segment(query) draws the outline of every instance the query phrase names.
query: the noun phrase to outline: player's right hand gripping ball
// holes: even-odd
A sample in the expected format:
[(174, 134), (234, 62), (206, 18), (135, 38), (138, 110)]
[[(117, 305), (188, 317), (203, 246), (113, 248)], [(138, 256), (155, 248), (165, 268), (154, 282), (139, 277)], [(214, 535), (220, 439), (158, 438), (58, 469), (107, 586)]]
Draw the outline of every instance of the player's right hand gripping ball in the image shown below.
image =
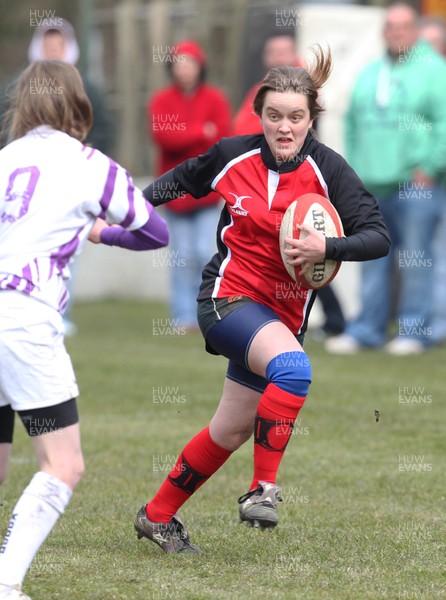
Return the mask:
[(336, 261), (326, 259), (314, 264), (312, 268), (303, 275), (299, 276), (300, 266), (294, 267), (287, 262), (289, 257), (283, 251), (292, 247), (285, 243), (285, 238), (305, 239), (307, 233), (299, 230), (298, 226), (304, 224), (311, 226), (327, 237), (344, 237), (342, 222), (335, 208), (324, 196), (314, 193), (308, 193), (301, 196), (290, 205), (284, 214), (280, 230), (280, 249), (283, 262), (291, 278), (305, 288), (319, 289), (329, 284), (334, 278), (339, 270), (341, 263)]

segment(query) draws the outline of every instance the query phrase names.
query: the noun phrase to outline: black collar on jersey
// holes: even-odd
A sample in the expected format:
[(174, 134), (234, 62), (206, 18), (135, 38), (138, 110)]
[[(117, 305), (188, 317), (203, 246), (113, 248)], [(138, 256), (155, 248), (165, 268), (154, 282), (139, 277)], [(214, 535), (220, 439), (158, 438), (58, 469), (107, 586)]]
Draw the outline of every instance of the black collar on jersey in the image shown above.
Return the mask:
[(261, 156), (264, 163), (268, 169), (281, 173), (291, 172), (298, 168), (305, 160), (308, 154), (308, 148), (313, 138), (312, 134), (308, 132), (303, 145), (300, 151), (290, 162), (282, 163), (278, 166), (265, 137), (261, 141)]

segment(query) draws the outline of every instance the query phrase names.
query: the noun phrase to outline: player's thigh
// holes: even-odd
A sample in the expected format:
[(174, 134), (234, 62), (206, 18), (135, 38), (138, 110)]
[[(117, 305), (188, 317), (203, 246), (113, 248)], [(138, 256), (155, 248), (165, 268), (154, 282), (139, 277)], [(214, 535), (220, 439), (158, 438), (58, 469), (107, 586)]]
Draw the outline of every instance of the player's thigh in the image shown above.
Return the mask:
[(216, 443), (223, 441), (219, 438), (225, 439), (227, 435), (241, 433), (252, 432), (258, 404), (261, 396), (261, 393), (238, 383), (230, 379), (226, 378), (224, 384), (222, 396), (218, 407), (210, 423), (210, 434)]
[(263, 377), (266, 377), (266, 368), (273, 358), (280, 354), (294, 351), (299, 352), (303, 352), (303, 348), (297, 340), (294, 334), (281, 321), (275, 321), (266, 324), (258, 331), (253, 339), (249, 348), (247, 361), (250, 369), (255, 373)]
[(238, 365), (264, 378), (266, 374), (266, 367), (273, 358), (282, 353), (294, 351), (302, 351), (302, 347), (296, 337), (287, 326), (283, 324), (271, 308), (242, 296), (212, 300), (213, 305), (208, 301), (199, 304), (198, 314), (200, 327), (206, 340), (206, 347), (211, 353), (224, 355)]

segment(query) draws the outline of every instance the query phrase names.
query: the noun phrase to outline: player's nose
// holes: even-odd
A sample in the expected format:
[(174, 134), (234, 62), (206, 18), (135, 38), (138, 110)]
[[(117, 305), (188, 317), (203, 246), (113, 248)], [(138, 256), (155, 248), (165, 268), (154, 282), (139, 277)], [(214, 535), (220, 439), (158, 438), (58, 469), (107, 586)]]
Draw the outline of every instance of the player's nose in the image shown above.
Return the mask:
[(280, 124), (279, 129), (280, 132), (290, 132), (291, 130), (289, 123), (287, 120), (283, 120)]

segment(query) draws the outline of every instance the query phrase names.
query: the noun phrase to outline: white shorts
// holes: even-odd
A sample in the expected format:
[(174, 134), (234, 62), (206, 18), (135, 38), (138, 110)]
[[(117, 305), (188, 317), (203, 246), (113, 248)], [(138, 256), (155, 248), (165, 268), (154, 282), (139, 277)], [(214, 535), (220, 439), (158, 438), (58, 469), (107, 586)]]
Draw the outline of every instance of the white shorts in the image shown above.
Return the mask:
[(21, 292), (0, 290), (0, 406), (10, 404), (15, 411), (46, 407), (61, 403), (78, 396), (79, 392), (70, 358), (63, 343), (63, 324), (61, 315), (53, 308)]

